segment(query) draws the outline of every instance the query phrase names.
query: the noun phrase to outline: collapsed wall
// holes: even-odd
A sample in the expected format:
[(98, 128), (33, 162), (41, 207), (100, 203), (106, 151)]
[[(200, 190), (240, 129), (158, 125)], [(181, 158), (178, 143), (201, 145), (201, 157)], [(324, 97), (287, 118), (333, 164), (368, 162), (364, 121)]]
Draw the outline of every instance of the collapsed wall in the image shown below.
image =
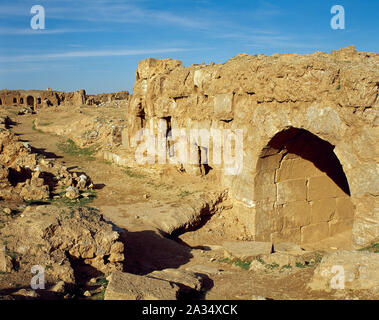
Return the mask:
[[(249, 238), (257, 240), (286, 241), (301, 243), (316, 241), (344, 232), (352, 232), (352, 239), (355, 246), (363, 246), (379, 237), (379, 218), (377, 198), (379, 192), (377, 159), (379, 88), (379, 54), (357, 52), (354, 47), (348, 47), (328, 54), (319, 52), (309, 55), (288, 54), (267, 56), (241, 54), (222, 64), (198, 65), (183, 67), (180, 61), (168, 59), (164, 60), (148, 59), (141, 61), (138, 65), (134, 90), (127, 109), (128, 126), (123, 133), (123, 146), (134, 150), (143, 143), (140, 129), (149, 129), (158, 137), (162, 132), (161, 122), (166, 136), (170, 141), (166, 146), (168, 160), (172, 145), (181, 138), (172, 134), (175, 129), (183, 129), (188, 142), (186, 154), (198, 153), (198, 163), (189, 165), (183, 161), (177, 164), (184, 173), (204, 175), (211, 171), (218, 176), (221, 185), (227, 188), (235, 205), (233, 209), (244, 222)], [(223, 132), (229, 129), (236, 134), (238, 130), (242, 130), (243, 154), (243, 163), (235, 163), (239, 169), (234, 173), (227, 170), (226, 155), (221, 153), (221, 162), (214, 161), (215, 149), (225, 147), (225, 135), (221, 145), (204, 142), (199, 138), (190, 139), (189, 129)], [(152, 140), (157, 150), (160, 141)], [(158, 161), (158, 155), (146, 162)]]

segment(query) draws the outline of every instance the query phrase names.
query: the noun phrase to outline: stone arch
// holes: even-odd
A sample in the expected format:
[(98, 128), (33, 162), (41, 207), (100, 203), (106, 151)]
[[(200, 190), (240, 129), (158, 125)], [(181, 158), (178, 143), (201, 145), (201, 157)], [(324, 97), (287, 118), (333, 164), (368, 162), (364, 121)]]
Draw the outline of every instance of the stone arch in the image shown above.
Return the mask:
[(13, 103), (16, 104), (17, 102), (17, 98), (14, 97), (13, 99)]
[(23, 104), (24, 103), (24, 99), (22, 98), (20, 98), (20, 104)]
[(26, 100), (28, 106), (29, 106), (33, 107), (34, 105), (34, 97), (32, 96), (28, 96)]
[(2, 99), (0, 97), (0, 105), (2, 105)]
[(333, 145), (304, 129), (290, 127), (277, 133), (263, 149), (258, 158), (254, 186), (254, 194), (256, 210), (255, 227), (256, 240), (267, 240), (275, 242), (288, 241), (298, 243), (312, 243), (342, 233), (347, 233), (350, 239), (354, 215), (354, 206), (351, 200), (349, 185), (341, 163), (335, 154)]

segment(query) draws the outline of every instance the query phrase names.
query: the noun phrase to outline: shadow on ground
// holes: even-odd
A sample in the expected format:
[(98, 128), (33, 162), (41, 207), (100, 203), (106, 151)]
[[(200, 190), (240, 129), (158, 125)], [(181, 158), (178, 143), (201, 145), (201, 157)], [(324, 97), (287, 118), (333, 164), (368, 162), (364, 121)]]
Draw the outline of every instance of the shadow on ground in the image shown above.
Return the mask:
[(154, 230), (143, 230), (145, 231), (130, 232), (126, 231), (122, 233), (121, 238), (125, 246), (125, 264), (124, 271), (127, 272), (140, 275), (144, 275), (157, 270), (161, 270), (169, 268), (177, 268), (186, 263), (193, 257), (190, 252), (192, 248), (181, 245), (174, 241), (166, 238)]

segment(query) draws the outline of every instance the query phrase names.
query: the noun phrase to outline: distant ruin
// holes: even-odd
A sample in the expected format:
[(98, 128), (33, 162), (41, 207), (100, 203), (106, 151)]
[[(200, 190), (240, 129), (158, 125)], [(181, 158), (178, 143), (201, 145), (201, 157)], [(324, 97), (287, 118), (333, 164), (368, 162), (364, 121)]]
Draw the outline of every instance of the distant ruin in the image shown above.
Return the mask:
[(45, 90), (7, 90), (5, 89), (0, 91), (0, 105), (9, 106), (17, 106), (30, 107), (34, 110), (41, 109), (47, 107), (63, 105), (97, 105), (97, 104), (109, 102), (117, 100), (128, 100), (129, 96), (129, 91), (124, 91), (113, 93), (106, 93), (95, 95), (87, 95), (84, 89), (73, 92), (53, 91), (50, 87)]

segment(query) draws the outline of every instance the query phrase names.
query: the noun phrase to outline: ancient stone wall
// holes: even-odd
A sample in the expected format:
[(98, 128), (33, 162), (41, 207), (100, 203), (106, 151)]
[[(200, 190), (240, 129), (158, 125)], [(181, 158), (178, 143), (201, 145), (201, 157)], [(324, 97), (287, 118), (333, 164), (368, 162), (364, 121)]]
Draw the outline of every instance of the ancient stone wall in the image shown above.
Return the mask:
[(123, 145), (132, 149), (140, 145), (137, 134), (141, 128), (150, 128), (157, 134), (159, 121), (164, 121), (169, 129), (218, 129), (243, 130), (243, 162), (237, 175), (226, 172), (224, 156), (220, 164), (211, 163), (214, 146), (205, 144), (198, 139), (194, 142), (199, 148), (200, 159), (211, 159), (206, 168), (201, 162), (196, 166), (181, 165), (184, 172), (194, 174), (205, 174), (211, 171), (219, 177), (220, 185), (228, 189), (234, 204), (233, 209), (244, 222), (247, 234), (253, 239), (289, 240), (301, 243), (317, 241), (344, 231), (351, 231), (354, 246), (363, 246), (379, 237), (379, 216), (377, 198), (379, 191), (377, 160), (378, 156), (379, 54), (357, 52), (354, 47), (348, 47), (328, 54), (319, 52), (309, 55), (288, 54), (267, 56), (241, 54), (222, 64), (198, 65), (183, 67), (181, 61), (148, 59), (141, 61), (138, 66), (134, 91), (127, 109), (128, 127), (123, 133)]

